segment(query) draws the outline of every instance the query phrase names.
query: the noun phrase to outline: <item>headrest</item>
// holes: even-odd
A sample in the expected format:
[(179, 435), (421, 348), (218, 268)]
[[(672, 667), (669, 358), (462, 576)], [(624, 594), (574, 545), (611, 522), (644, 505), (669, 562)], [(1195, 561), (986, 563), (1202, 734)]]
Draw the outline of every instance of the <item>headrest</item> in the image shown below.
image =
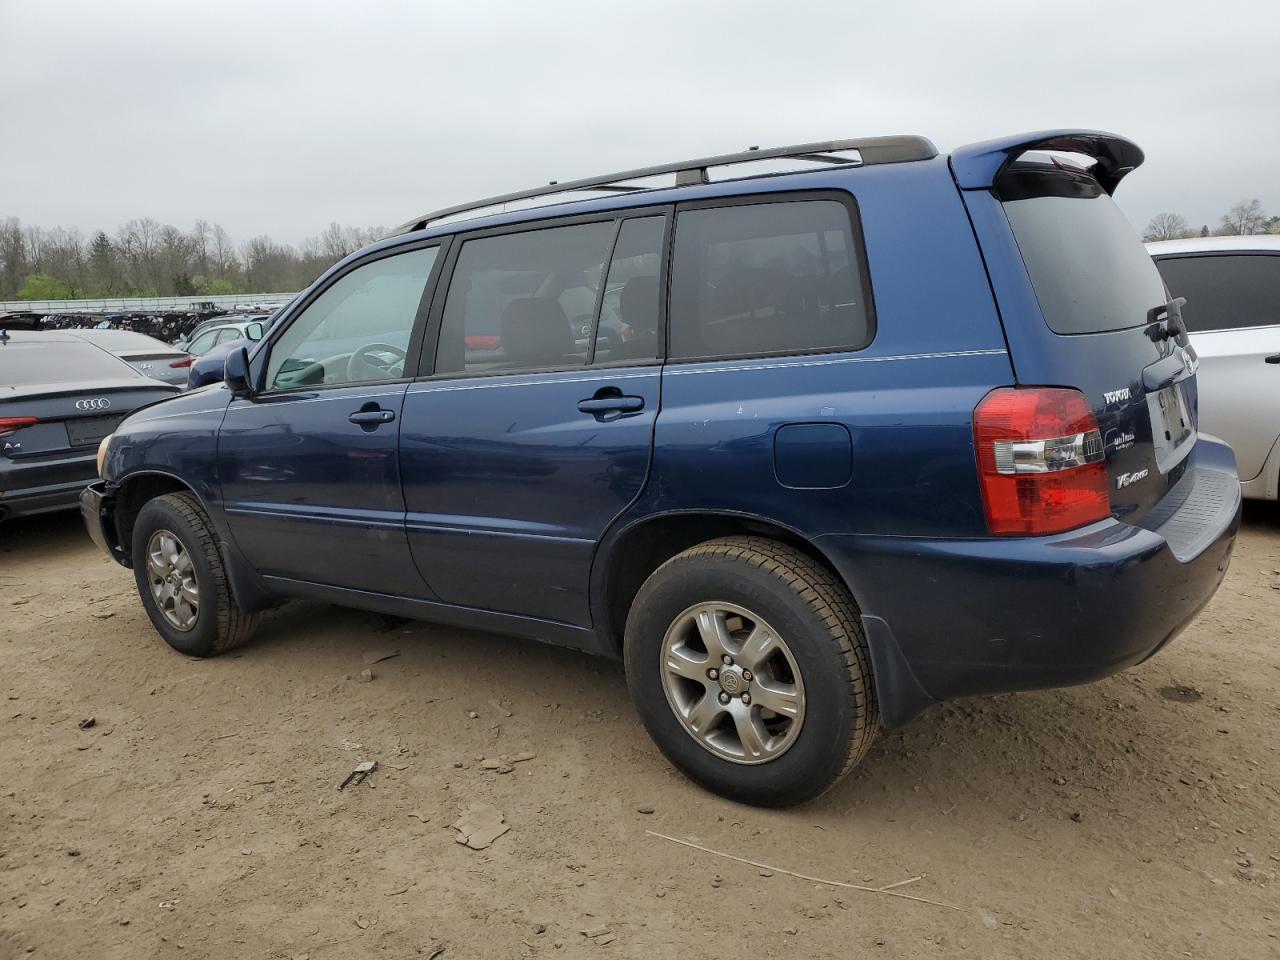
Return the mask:
[(511, 301), (504, 310), (501, 323), (501, 343), (508, 362), (519, 365), (536, 365), (559, 361), (573, 350), (573, 342), (567, 319), (558, 302), (544, 298), (527, 297)]
[(619, 311), (622, 321), (637, 330), (656, 330), (658, 319), (658, 303), (659, 285), (657, 276), (636, 276), (626, 281), (619, 295)]

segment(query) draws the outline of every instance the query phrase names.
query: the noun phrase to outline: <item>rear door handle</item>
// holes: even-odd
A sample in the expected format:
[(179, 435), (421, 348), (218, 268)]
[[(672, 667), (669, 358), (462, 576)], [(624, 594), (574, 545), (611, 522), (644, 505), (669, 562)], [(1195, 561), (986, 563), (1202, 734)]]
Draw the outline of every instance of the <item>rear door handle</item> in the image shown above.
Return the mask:
[(1265, 362), (1269, 364), (1280, 364), (1280, 353), (1275, 354), (1265, 358)]
[(362, 410), (352, 413), (349, 417), (350, 423), (361, 425), (375, 425), (394, 421), (396, 415), (392, 410), (378, 409)]
[(644, 398), (637, 396), (606, 396), (582, 400), (578, 404), (579, 411), (593, 414), (628, 413), (640, 411), (644, 406)]
[(635, 412), (644, 408), (644, 398), (635, 396), (614, 396), (610, 397), (594, 398), (580, 401), (577, 408), (583, 413), (609, 412)]

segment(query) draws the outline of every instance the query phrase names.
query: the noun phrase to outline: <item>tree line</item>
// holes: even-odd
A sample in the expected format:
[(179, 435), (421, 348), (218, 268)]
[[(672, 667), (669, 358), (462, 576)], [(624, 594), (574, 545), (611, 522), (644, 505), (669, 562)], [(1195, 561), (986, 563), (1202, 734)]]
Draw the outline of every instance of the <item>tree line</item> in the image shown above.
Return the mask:
[[(15, 217), (0, 218), (0, 300), (42, 300), (290, 292), (301, 290), (330, 265), (386, 233), (383, 228), (358, 228), (332, 223), (318, 236), (308, 238), (298, 246), (278, 243), (264, 234), (238, 246), (220, 225), (199, 219), (188, 232), (149, 218), (129, 220), (112, 235), (100, 230), (88, 238), (76, 228), (25, 226)], [(1216, 235), (1280, 234), (1280, 216), (1268, 216), (1257, 198), (1237, 201), (1214, 228), (1192, 228), (1183, 215), (1164, 211), (1151, 218), (1142, 236), (1145, 241)]]
[(386, 233), (382, 228), (355, 228), (333, 223), (319, 235), (305, 239), (300, 246), (281, 244), (262, 234), (238, 246), (220, 225), (199, 219), (187, 232), (149, 218), (129, 220), (112, 235), (100, 230), (87, 237), (76, 228), (25, 226), (15, 217), (0, 218), (0, 300), (41, 300), (291, 292), (303, 289), (330, 265)]
[(1182, 215), (1172, 212), (1160, 212), (1149, 221), (1143, 235), (1143, 240), (1148, 242), (1195, 237), (1252, 235), (1263, 234), (1280, 234), (1280, 216), (1267, 216), (1258, 198), (1239, 200), (1220, 219), (1218, 227), (1213, 230), (1206, 224), (1197, 229), (1192, 227)]

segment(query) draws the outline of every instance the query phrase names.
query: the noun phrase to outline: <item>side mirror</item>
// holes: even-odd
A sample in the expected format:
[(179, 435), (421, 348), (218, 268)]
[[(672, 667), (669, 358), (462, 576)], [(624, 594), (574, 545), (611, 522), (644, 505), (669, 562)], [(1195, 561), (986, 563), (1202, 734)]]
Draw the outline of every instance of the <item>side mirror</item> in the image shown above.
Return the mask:
[(254, 322), (246, 325), (246, 337), (250, 340), (255, 342), (262, 339), (264, 331), (263, 325), (259, 322)]
[(223, 380), (232, 393), (233, 397), (253, 400), (254, 395), (247, 348), (241, 347), (231, 351), (225, 360)]

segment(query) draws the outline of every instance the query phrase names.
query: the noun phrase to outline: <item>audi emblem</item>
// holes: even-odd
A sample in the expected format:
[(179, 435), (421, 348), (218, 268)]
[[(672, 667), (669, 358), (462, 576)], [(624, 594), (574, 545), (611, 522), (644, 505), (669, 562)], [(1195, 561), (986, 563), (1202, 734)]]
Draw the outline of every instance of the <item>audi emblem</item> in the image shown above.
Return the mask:
[(75, 405), (77, 409), (84, 411), (103, 410), (107, 409), (111, 406), (110, 399), (103, 397), (99, 398), (83, 399), (76, 401)]

